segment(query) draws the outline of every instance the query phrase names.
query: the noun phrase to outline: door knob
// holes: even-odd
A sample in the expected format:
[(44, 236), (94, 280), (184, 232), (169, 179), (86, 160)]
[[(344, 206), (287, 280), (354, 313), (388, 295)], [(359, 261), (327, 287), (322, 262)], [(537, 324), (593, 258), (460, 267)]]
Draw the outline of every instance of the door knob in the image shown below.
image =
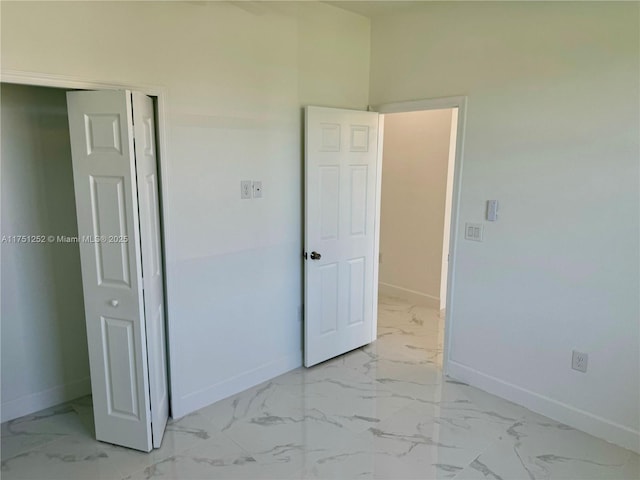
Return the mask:
[(310, 256), (311, 259), (313, 260), (317, 260), (321, 259), (321, 254), (317, 252), (313, 251)]
[(113, 300), (109, 300), (111, 301), (109, 302), (112, 307), (118, 307), (119, 303), (119, 301), (115, 299), (111, 299)]

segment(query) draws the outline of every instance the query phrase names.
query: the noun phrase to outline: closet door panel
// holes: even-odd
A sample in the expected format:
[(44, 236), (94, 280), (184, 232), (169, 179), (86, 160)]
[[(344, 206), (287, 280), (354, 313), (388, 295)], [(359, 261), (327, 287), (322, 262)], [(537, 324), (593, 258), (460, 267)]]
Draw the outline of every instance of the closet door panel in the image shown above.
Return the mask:
[(144, 311), (140, 238), (131, 95), (128, 91), (75, 91), (67, 95), (82, 273), (96, 436), (98, 440), (146, 451), (152, 447), (146, 332)]

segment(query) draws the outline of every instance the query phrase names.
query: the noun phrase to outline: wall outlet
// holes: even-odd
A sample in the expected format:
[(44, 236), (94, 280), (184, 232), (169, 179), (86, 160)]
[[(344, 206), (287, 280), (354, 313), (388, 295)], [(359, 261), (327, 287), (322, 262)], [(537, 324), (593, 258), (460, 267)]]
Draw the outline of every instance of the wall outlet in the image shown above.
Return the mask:
[(588, 353), (579, 352), (574, 350), (572, 353), (572, 369), (585, 373), (587, 372), (588, 360)]
[(249, 180), (244, 180), (242, 181), (241, 182), (241, 199), (248, 199), (252, 198), (252, 182)]

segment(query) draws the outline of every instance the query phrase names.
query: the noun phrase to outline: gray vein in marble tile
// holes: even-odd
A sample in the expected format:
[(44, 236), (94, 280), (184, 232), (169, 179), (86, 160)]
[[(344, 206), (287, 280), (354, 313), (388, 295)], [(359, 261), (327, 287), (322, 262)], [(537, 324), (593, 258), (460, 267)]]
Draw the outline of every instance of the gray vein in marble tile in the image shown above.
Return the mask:
[(426, 384), (421, 382), (406, 380), (397, 379), (391, 378), (377, 378), (376, 381), (383, 384), (394, 384), (392, 383), (410, 384), (420, 386), (425, 386)]
[(383, 431), (383, 430), (371, 427), (369, 430), (373, 435), (379, 438), (393, 439), (412, 444), (409, 451), (413, 449), (417, 445), (437, 446), (443, 448), (457, 449), (458, 447), (433, 441), (433, 439), (421, 434), (410, 434), (412, 435), (397, 434)]
[(235, 398), (232, 402), (233, 411), (232, 416), (228, 423), (222, 428), (222, 431), (229, 429), (238, 418), (236, 415), (236, 410), (238, 405), (240, 401), (240, 398)]
[(405, 343), (404, 347), (413, 350), (427, 351), (432, 350), (425, 347), (419, 347), (414, 345), (406, 344)]
[(167, 431), (169, 431), (186, 434), (192, 435), (200, 439), (205, 440), (210, 438), (209, 433), (205, 430), (201, 429), (182, 426), (175, 424), (167, 426)]
[(8, 459), (4, 460), (0, 462), (0, 468), (2, 471), (6, 471), (10, 470), (9, 463), (13, 461), (22, 458), (27, 457), (33, 452), (26, 452), (14, 456)]
[(343, 425), (337, 421), (330, 418), (324, 413), (319, 410), (315, 408), (309, 411), (317, 415), (311, 415), (309, 414), (305, 415), (304, 420), (309, 419), (321, 422), (330, 424), (338, 427), (343, 429)]
[(177, 460), (177, 456), (172, 456), (153, 464), (145, 468), (143, 472), (147, 480), (157, 475), (155, 474), (164, 475), (159, 470), (159, 466), (166, 463), (172, 463)]
[(298, 423), (305, 420), (303, 419), (296, 419), (292, 417), (284, 417), (273, 415), (266, 415), (259, 417), (255, 417), (250, 420), (250, 423), (262, 426), (269, 426), (288, 423)]
[(248, 463), (252, 463), (256, 462), (255, 458), (248, 456), (242, 456), (235, 459), (231, 462), (218, 458), (214, 459), (203, 457), (191, 457), (194, 462), (199, 463), (204, 463), (214, 467), (220, 467), (232, 465), (244, 465)]
[(436, 463), (437, 464), (434, 464), (435, 467), (446, 472), (456, 473), (464, 469), (465, 468), (453, 465), (452, 465)]
[[(250, 410), (252, 405), (257, 398), (264, 392), (271, 388), (274, 385), (270, 382), (264, 386), (257, 390), (248, 402), (243, 411), (239, 416), (237, 413), (238, 407), (242, 398), (240, 397), (235, 398), (232, 402), (233, 411), (232, 416), (228, 423), (222, 428), (222, 431), (229, 429), (236, 421), (246, 416)], [(263, 399), (262, 406), (264, 406), (266, 400)]]
[(470, 467), (480, 472), (486, 477), (490, 477), (496, 480), (503, 480), (503, 478), (491, 470), (488, 466), (481, 462), (476, 458), (470, 465)]
[(520, 446), (520, 442), (518, 442), (514, 445), (513, 450), (516, 455), (522, 466), (525, 470), (529, 476), (530, 480), (535, 480), (535, 476), (533, 473), (525, 463), (520, 454), (518, 451), (518, 447)]
[(341, 415), (337, 417), (349, 420), (358, 420), (371, 423), (378, 423), (381, 421), (379, 418), (363, 416), (355, 414), (354, 415), (348, 416), (343, 416)]
[(333, 461), (351, 457), (362, 454), (367, 455), (371, 452), (361, 451), (355, 451), (357, 452), (352, 452), (340, 454), (335, 455), (318, 459), (316, 463), (320, 464), (324, 464), (328, 462), (332, 462)]
[(574, 428), (564, 424), (553, 422), (535, 422), (535, 426), (536, 425), (547, 428), (552, 428), (561, 430), (566, 431), (571, 431), (575, 430)]
[(268, 413), (262, 416), (253, 418), (248, 422), (250, 423), (266, 427), (274, 425), (278, 425), (290, 423), (299, 423), (311, 420), (327, 423), (343, 428), (343, 425), (336, 421), (331, 419), (324, 413), (317, 409), (311, 409), (308, 414), (303, 415), (301, 418), (287, 417), (283, 417), (275, 415), (272, 415)]
[(523, 437), (527, 436), (517, 431), (516, 428), (523, 425), (523, 422), (517, 422), (509, 427), (506, 431), (507, 434), (513, 437), (518, 441)]
[(535, 458), (547, 464), (550, 464), (558, 462), (565, 462), (572, 461), (590, 464), (599, 466), (610, 467), (619, 467), (623, 466), (625, 462), (618, 464), (607, 464), (585, 459), (569, 457), (560, 456), (552, 454), (537, 455)]
[(416, 333), (412, 331), (403, 329), (404, 328), (393, 326), (384, 326), (386, 327), (381, 327), (381, 329), (388, 330), (392, 330), (391, 332), (387, 332), (378, 335), (378, 338), (385, 336), (391, 335), (395, 333), (400, 333), (404, 335), (412, 336), (416, 336)]
[(271, 455), (278, 458), (281, 462), (288, 462), (292, 459), (288, 454), (292, 452), (303, 452), (307, 453), (311, 451), (324, 451), (324, 449), (311, 450), (300, 444), (290, 443), (291, 444), (278, 445), (266, 451), (256, 452), (262, 455)]
[(107, 454), (103, 452), (98, 452), (94, 454), (82, 457), (78, 457), (77, 455), (70, 454), (66, 455), (62, 454), (46, 454), (46, 458), (53, 460), (58, 460), (64, 463), (72, 463), (84, 461), (94, 461), (101, 458), (108, 458)]
[(448, 378), (444, 381), (447, 383), (469, 387), (469, 384), (459, 381), (449, 378)]
[(75, 410), (69, 404), (65, 404), (50, 410), (46, 410), (43, 412), (23, 417), (6, 422), (6, 428), (9, 433), (13, 435), (23, 435), (27, 436), (40, 435), (51, 435), (55, 436), (57, 435), (62, 436), (69, 435), (65, 433), (45, 432), (37, 432), (17, 431), (16, 427), (49, 418), (70, 413), (75, 413)]
[[(482, 410), (470, 408), (464, 408), (460, 409), (456, 408), (444, 407), (446, 408), (458, 411), (466, 411), (475, 412), (494, 418), (510, 422), (514, 422), (518, 420), (516, 418), (508, 417), (501, 415), (496, 412), (492, 411)], [(478, 418), (476, 417), (464, 417), (467, 418)]]
[(355, 390), (359, 391), (368, 392), (370, 391), (370, 388), (362, 387), (360, 387), (352, 385), (332, 379), (328, 379), (323, 381), (339, 386), (345, 389), (351, 390)]

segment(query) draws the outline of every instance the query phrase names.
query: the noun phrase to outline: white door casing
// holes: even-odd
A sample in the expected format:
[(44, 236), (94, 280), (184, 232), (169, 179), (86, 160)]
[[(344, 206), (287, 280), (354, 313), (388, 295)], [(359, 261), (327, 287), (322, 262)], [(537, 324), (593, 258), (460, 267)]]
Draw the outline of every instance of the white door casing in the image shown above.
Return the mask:
[(378, 113), (309, 106), (305, 110), (305, 287), (304, 364), (308, 367), (372, 342), (375, 323), (373, 303), (375, 299), (374, 270), (375, 217), (377, 177)]
[(145, 223), (145, 218), (139, 218), (131, 92), (115, 91), (84, 91), (68, 92), (67, 97), (84, 297), (96, 436), (99, 440), (145, 451), (151, 451), (152, 441), (148, 361), (142, 274), (142, 253), (140, 233), (140, 220)]
[(132, 92), (136, 166), (139, 208), (145, 321), (146, 331), (153, 447), (160, 448), (168, 417), (169, 403), (166, 362), (163, 268), (161, 249), (161, 240), (156, 146), (155, 137), (154, 107), (151, 98), (139, 92)]

